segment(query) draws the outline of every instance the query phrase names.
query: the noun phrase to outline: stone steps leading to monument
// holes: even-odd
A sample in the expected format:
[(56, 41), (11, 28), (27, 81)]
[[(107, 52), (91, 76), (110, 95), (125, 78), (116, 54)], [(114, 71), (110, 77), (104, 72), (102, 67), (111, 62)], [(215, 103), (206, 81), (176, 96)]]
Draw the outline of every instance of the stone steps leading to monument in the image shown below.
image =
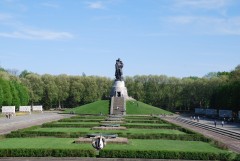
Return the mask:
[(111, 105), (111, 114), (116, 115), (124, 115), (125, 113), (125, 98), (123, 97), (112, 97), (111, 102), (112, 100)]

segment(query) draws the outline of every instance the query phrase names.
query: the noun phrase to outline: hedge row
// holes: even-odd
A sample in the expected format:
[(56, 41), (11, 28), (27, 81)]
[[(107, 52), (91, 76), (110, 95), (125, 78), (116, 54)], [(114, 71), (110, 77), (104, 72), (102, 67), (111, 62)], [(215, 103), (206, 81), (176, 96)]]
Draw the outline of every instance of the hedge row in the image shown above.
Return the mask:
[(196, 141), (209, 142), (212, 140), (210, 139), (209, 139), (201, 135), (197, 134), (178, 134), (180, 135), (176, 134), (129, 134), (129, 133), (126, 135), (121, 136), (119, 133), (120, 138), (121, 137), (127, 137), (129, 139), (156, 139), (173, 140), (181, 140), (192, 141)]
[[(99, 123), (93, 124), (58, 124), (50, 123), (46, 123), (42, 125), (43, 128), (48, 127), (46, 128), (53, 127), (87, 127), (91, 128), (97, 126), (99, 126)], [(166, 126), (168, 125), (164, 126), (155, 126), (139, 125), (135, 125), (121, 124), (124, 126), (128, 128), (136, 128), (151, 129), (177, 129), (178, 131), (178, 128), (171, 126)]]
[(42, 125), (43, 128), (56, 127), (67, 127), (65, 128), (70, 127), (87, 127), (91, 128), (100, 125), (98, 123), (94, 124), (58, 124), (50, 123), (46, 123)]
[[(116, 135), (117, 133), (119, 137), (126, 137), (129, 139), (156, 139), (175, 140), (182, 140), (197, 141), (210, 142), (211, 140), (202, 136), (203, 135), (193, 134), (179, 134), (181, 135), (175, 134), (137, 134), (125, 133), (117, 132)], [(8, 134), (5, 136), (8, 138), (14, 138), (19, 137), (17, 138), (25, 137), (29, 137), (48, 136), (52, 136), (62, 138), (71, 138), (84, 137), (89, 133), (83, 132), (51, 132), (33, 131), (15, 131)]]
[(240, 161), (240, 154), (237, 154), (234, 160), (235, 161)]
[(95, 119), (103, 119), (107, 117), (108, 116), (74, 116), (70, 118), (77, 119), (90, 119), (88, 118)]
[(54, 157), (95, 157), (95, 150), (93, 149), (85, 150), (87, 149), (82, 150), (76, 149), (0, 149), (0, 157), (51, 157), (49, 156)]
[(104, 150), (106, 149), (99, 151), (99, 157), (102, 158), (139, 158), (158, 159), (177, 159), (196, 160), (224, 160), (228, 161), (234, 159), (231, 157), (233, 157), (231, 153), (221, 153), (201, 152), (187, 152), (167, 151), (154, 151), (150, 150), (142, 151), (135, 150), (137, 151), (131, 150)]
[(49, 132), (33, 131), (22, 131), (24, 132), (18, 131), (13, 131), (15, 132), (11, 132), (11, 133), (6, 135), (7, 138), (20, 138), (31, 137), (48, 136), (52, 136), (62, 138), (76, 138), (81, 136), (82, 137), (86, 136), (89, 133), (81, 132), (70, 132), (72, 133), (66, 132)]
[(61, 119), (63, 120), (59, 120), (59, 122), (97, 122), (105, 120), (103, 119)]
[(125, 120), (125, 122), (132, 123), (166, 123), (164, 121), (160, 120)]
[(146, 118), (133, 117), (134, 118), (125, 117), (125, 119), (130, 120), (162, 120), (160, 118), (154, 117), (144, 117)]

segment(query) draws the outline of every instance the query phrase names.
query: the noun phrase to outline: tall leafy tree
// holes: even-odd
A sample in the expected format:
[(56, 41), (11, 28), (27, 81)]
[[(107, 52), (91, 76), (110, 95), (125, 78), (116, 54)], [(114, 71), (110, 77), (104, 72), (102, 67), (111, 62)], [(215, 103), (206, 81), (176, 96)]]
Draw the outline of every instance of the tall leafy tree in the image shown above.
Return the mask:
[(20, 105), (20, 101), (19, 94), (15, 87), (15, 83), (11, 82), (9, 82), (11, 93), (12, 96), (12, 100), (11, 105), (16, 106), (17, 110), (18, 109)]
[(9, 81), (5, 80), (0, 78), (0, 83), (2, 88), (3, 94), (3, 96), (2, 105), (6, 106), (11, 105), (12, 101), (12, 97), (13, 98), (11, 93), (11, 89), (10, 86)]
[(83, 104), (89, 103), (95, 101), (99, 99), (98, 96), (97, 92), (98, 93), (97, 89), (98, 91), (98, 87), (95, 79), (92, 79), (92, 77), (84, 77), (83, 82), (83, 84), (85, 88), (84, 92), (84, 96), (82, 100)]
[(3, 94), (2, 85), (0, 83), (0, 108), (2, 106), (3, 98)]
[(23, 84), (28, 88), (29, 96), (31, 104), (32, 106), (35, 103), (39, 103), (43, 96), (43, 89), (44, 85), (42, 81), (40, 76), (36, 74), (29, 74), (27, 75), (26, 76), (26, 77), (21, 79)]
[(19, 83), (15, 82), (14, 83), (15, 87), (18, 92), (18, 94), (20, 101), (20, 105), (27, 105), (29, 102), (29, 95), (26, 87)]
[(46, 109), (52, 108), (53, 104), (57, 101), (58, 91), (57, 85), (56, 85), (55, 81), (55, 77), (51, 75), (47, 74), (46, 74), (41, 77), (41, 78), (44, 84), (44, 92), (42, 101)]
[(61, 108), (62, 106), (63, 101), (66, 101), (67, 97), (68, 99), (70, 86), (69, 77), (66, 75), (58, 75), (57, 77), (56, 75), (55, 82), (55, 83), (57, 87), (57, 93), (58, 107)]
[(83, 100), (85, 87), (83, 84), (83, 77), (77, 76), (71, 76), (70, 79), (70, 88), (69, 93), (68, 104), (72, 107), (80, 105), (82, 102), (82, 98)]

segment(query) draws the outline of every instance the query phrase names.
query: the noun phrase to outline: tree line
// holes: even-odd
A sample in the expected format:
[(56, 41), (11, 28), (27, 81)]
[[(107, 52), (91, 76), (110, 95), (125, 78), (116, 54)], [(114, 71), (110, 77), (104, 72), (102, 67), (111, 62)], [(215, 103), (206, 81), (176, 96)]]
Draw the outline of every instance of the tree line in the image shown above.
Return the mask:
[(27, 105), (29, 101), (29, 97), (28, 90), (21, 82), (20, 80), (15, 77), (10, 75), (7, 73), (2, 69), (0, 69), (0, 107), (3, 106), (7, 106), (11, 105), (19, 107), (21, 105)]
[(196, 108), (205, 108), (226, 109), (233, 110), (235, 113), (240, 110), (240, 66), (237, 66), (234, 71), (228, 72), (212, 72), (201, 78), (195, 77), (177, 78), (173, 77), (169, 77), (162, 75), (159, 76), (155, 75), (142, 76), (126, 77), (126, 85), (128, 89), (129, 95), (136, 99), (155, 106), (164, 108), (173, 111), (192, 111)]
[[(190, 111), (197, 107), (207, 108), (228, 109), (236, 111), (240, 110), (240, 66), (237, 66), (232, 72), (222, 72), (210, 73), (201, 78), (197, 77), (186, 77), (184, 78), (168, 77), (164, 75), (145, 75), (129, 77), (130, 76), (125, 77), (125, 81), (129, 96), (131, 96), (137, 100), (159, 107), (173, 111), (181, 110)], [(81, 75), (83, 76), (71, 76), (63, 74), (58, 76), (46, 74), (41, 75), (24, 70), (19, 76), (10, 72), (1, 68), (0, 75), (0, 105), (17, 105), (15, 106), (30, 104), (43, 104), (44, 109), (55, 108), (57, 107), (62, 108), (62, 107), (67, 108), (74, 107), (95, 101), (101, 99), (107, 99), (110, 93), (113, 81), (113, 79), (102, 77)]]

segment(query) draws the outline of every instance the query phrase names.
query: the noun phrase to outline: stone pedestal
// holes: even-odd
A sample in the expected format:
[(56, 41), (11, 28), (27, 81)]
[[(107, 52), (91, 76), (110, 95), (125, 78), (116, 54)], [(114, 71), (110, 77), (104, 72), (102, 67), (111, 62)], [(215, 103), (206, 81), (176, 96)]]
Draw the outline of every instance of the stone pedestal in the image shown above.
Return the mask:
[(110, 97), (125, 97), (123, 98), (128, 99), (128, 97), (127, 88), (125, 86), (125, 82), (123, 81), (118, 80), (114, 81), (114, 82), (110, 95)]

